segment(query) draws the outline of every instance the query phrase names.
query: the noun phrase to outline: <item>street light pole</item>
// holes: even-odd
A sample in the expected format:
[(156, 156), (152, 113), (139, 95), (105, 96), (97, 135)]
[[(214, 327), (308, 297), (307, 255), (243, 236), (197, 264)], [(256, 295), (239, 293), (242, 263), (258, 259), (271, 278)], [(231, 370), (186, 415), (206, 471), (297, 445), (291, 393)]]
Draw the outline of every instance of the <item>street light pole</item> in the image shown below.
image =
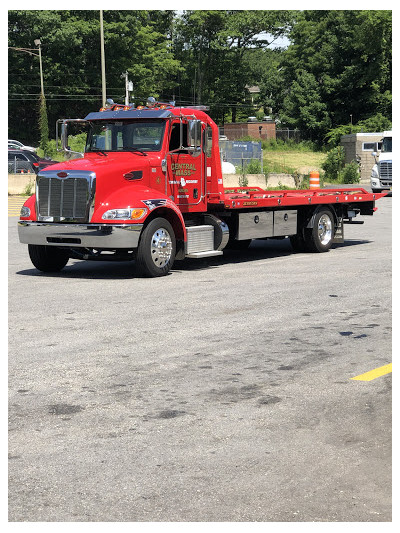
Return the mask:
[[(32, 48), (13, 47), (9, 47), (9, 49), (15, 50), (20, 52), (24, 52), (39, 58), (40, 73), (41, 87), (41, 94), (44, 98), (44, 90), (43, 71), (42, 67), (41, 46), (41, 42), (39, 38), (34, 41), (35, 45), (39, 48), (30, 49)], [(37, 52), (38, 49), (38, 53)]]
[(39, 55), (40, 72), (41, 86), (41, 94), (43, 98), (44, 96), (44, 88), (43, 75), (42, 64), (41, 47), (41, 43), (40, 39), (36, 39), (34, 42), (34, 44), (38, 47)]

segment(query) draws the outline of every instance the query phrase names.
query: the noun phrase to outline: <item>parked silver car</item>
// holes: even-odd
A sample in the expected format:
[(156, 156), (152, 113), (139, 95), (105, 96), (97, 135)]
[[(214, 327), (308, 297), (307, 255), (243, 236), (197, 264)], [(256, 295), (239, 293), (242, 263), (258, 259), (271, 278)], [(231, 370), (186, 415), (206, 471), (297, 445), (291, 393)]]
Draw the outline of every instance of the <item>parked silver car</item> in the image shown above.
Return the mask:
[(36, 148), (29, 146), (24, 145), (24, 144), (19, 141), (15, 140), (8, 140), (8, 149), (27, 150), (27, 151), (36, 152)]

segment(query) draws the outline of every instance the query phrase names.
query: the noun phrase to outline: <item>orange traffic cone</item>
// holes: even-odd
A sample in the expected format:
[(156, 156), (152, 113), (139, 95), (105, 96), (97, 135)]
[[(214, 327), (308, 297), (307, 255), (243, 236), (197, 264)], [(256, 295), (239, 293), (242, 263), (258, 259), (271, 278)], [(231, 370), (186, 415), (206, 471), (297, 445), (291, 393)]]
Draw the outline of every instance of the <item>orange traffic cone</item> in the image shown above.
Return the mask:
[(313, 171), (311, 172), (310, 173), (310, 179), (309, 177), (310, 185), (310, 189), (319, 189), (320, 187), (320, 181), (319, 172), (317, 171)]

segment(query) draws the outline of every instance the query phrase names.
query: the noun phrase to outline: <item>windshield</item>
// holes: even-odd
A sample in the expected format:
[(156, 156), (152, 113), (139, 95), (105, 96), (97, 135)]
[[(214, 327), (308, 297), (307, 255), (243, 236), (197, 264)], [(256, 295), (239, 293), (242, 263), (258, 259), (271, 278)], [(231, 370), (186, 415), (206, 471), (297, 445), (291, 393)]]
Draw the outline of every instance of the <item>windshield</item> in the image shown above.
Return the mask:
[(392, 152), (392, 137), (386, 137), (383, 139), (382, 152)]
[(104, 121), (92, 123), (88, 136), (86, 147), (86, 152), (91, 151), (142, 151), (146, 152), (151, 151), (160, 151), (162, 143), (165, 125), (165, 121), (140, 121), (136, 120), (134, 121), (123, 121), (106, 122)]

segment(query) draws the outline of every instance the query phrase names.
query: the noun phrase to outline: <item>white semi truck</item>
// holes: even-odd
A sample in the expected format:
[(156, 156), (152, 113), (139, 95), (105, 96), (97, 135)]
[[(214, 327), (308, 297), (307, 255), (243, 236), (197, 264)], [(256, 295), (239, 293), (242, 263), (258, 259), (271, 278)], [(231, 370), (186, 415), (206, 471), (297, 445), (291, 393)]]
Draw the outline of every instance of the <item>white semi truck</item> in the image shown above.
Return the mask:
[(392, 190), (392, 131), (385, 131), (383, 135), (381, 152), (378, 157), (377, 152), (372, 153), (375, 159), (375, 163), (371, 172), (371, 184), (372, 192), (379, 193), (385, 190)]

